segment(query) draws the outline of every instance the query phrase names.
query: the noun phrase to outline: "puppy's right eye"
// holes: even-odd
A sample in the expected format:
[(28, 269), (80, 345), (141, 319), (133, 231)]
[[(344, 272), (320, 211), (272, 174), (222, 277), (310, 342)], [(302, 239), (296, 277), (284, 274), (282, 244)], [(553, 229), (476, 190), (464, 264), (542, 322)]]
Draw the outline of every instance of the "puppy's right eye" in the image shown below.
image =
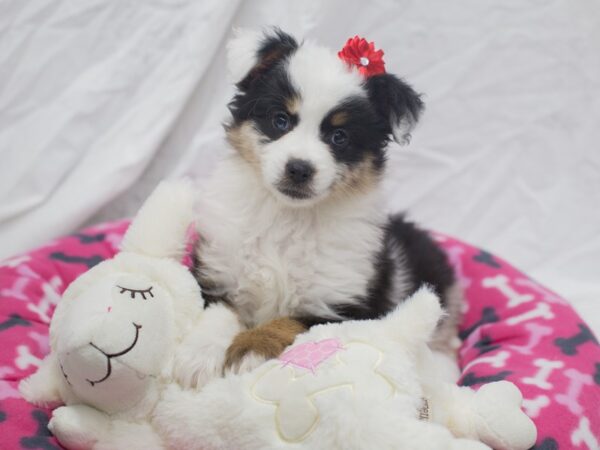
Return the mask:
[(273, 116), (272, 123), (274, 128), (280, 131), (284, 132), (288, 130), (290, 126), (290, 118), (287, 113), (282, 112), (278, 112)]
[(336, 129), (331, 136), (331, 142), (337, 147), (343, 148), (348, 142), (348, 134), (342, 129)]

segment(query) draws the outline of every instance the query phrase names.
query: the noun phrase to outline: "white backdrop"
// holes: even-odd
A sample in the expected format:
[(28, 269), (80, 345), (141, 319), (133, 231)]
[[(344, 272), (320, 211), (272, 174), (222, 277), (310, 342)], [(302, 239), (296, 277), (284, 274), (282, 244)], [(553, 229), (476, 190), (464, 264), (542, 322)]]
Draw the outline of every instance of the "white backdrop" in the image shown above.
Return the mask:
[(227, 117), (225, 105), (232, 93), (224, 65), (223, 47), (232, 26), (276, 25), (299, 36), (315, 38), (338, 50), (350, 35), (361, 34), (385, 50), (388, 70), (402, 75), (426, 96), (427, 110), (409, 148), (391, 148), (387, 190), (390, 209), (409, 209), (410, 215), (425, 226), (451, 234), (496, 252), (570, 299), (600, 334), (600, 2), (590, 0), (416, 1), (275, 1), (163, 0), (128, 2), (117, 0), (0, 0), (0, 258), (19, 252), (90, 222), (131, 215), (159, 178), (187, 174), (204, 177), (224, 150), (221, 122)]

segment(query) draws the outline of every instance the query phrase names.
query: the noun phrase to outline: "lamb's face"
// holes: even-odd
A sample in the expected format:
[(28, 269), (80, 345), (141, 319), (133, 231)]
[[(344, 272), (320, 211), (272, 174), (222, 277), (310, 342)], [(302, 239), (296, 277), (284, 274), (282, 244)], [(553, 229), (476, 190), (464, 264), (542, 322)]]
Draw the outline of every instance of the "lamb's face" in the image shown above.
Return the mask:
[(175, 333), (172, 297), (170, 293), (147, 276), (122, 272), (115, 272), (93, 283), (79, 295), (69, 300), (70, 304), (59, 325), (61, 329), (55, 348), (64, 378), (69, 387), (79, 398), (92, 405), (108, 412), (122, 411), (135, 405), (147, 392), (148, 388), (160, 374), (167, 362), (167, 355), (171, 352)]

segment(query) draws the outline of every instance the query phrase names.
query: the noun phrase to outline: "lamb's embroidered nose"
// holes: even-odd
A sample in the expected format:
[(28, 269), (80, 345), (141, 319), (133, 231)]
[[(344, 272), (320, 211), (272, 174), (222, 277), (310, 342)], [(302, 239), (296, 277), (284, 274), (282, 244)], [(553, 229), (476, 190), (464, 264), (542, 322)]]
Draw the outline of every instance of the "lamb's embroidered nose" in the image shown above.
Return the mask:
[(110, 313), (112, 309), (112, 308), (110, 305), (107, 309), (107, 312)]

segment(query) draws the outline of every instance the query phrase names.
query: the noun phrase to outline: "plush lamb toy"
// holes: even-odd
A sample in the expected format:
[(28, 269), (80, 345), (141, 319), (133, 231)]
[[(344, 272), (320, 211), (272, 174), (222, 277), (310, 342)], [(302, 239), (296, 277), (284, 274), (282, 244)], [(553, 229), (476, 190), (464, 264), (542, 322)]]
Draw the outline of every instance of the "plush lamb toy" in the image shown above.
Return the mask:
[(171, 382), (173, 372), (187, 373), (180, 365), (192, 359), (186, 351), (190, 341), (204, 340), (205, 350), (190, 372), (203, 374), (204, 380), (192, 380), (196, 385), (220, 374), (227, 346), (241, 328), (234, 314), (221, 305), (203, 310), (204, 303), (197, 282), (180, 260), (185, 248), (187, 230), (192, 221), (193, 207), (193, 189), (186, 182), (164, 182), (150, 196), (131, 225), (123, 240), (121, 253), (86, 272), (68, 287), (57, 307), (50, 326), (51, 351), (36, 373), (21, 383), (20, 389), (26, 399), (36, 404), (65, 403), (54, 411), (49, 427), (61, 443), (69, 449), (107, 448), (148, 449), (161, 448), (165, 445), (152, 427), (151, 415), (165, 385)]
[(198, 285), (187, 269), (179, 263), (192, 213), (192, 196), (190, 187), (177, 183), (161, 185), (144, 205), (124, 238), (123, 251), (111, 260), (99, 264), (71, 284), (57, 308), (50, 327), (51, 352), (37, 372), (19, 386), (25, 397), (36, 404), (65, 403), (54, 411), (49, 427), (62, 444), (71, 449), (154, 449), (165, 448), (210, 449), (365, 448), (425, 450), (490, 448), (481, 441), (497, 449), (525, 449), (534, 444), (536, 432), (532, 423), (520, 410), (521, 395), (515, 386), (507, 382), (492, 383), (475, 392), (444, 381), (426, 344), (441, 314), (438, 299), (429, 290), (421, 290), (383, 320), (321, 325), (298, 337), (295, 344), (277, 360), (267, 362), (250, 373), (209, 381), (201, 391), (185, 390), (173, 380), (176, 373), (181, 384), (201, 386), (220, 373), (227, 347), (241, 327), (234, 313), (222, 305), (204, 309)]
[(171, 447), (190, 449), (393, 449), (421, 450), (470, 449), (525, 450), (534, 444), (536, 437), (535, 424), (520, 410), (521, 394), (512, 383), (504, 381), (484, 385), (477, 392), (445, 381), (437, 369), (438, 364), (426, 344), (440, 317), (441, 311), (437, 297), (428, 289), (422, 289), (382, 320), (348, 322), (317, 326), (297, 338), (294, 344), (278, 359), (266, 363), (251, 372), (210, 381), (199, 393), (174, 386), (167, 387), (155, 411), (154, 423)]

